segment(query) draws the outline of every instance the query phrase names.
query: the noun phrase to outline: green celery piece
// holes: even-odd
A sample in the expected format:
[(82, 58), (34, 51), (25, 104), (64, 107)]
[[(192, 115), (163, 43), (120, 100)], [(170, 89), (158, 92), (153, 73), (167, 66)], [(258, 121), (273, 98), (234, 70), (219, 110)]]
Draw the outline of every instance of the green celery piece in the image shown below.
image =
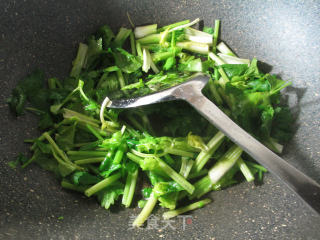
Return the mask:
[(181, 208), (165, 212), (164, 214), (163, 212), (163, 218), (165, 219), (169, 219), (177, 216), (186, 212), (201, 208), (205, 206), (205, 205), (210, 203), (211, 201), (211, 200), (207, 198), (191, 204)]
[(134, 29), (134, 36), (139, 39), (140, 38), (147, 36), (151, 34), (153, 34), (157, 32), (157, 24), (150, 24), (152, 25), (139, 26)]
[(213, 43), (212, 48), (213, 53), (216, 53), (216, 48), (219, 35), (220, 21), (221, 20), (215, 20), (215, 23), (213, 37)]
[(214, 153), (219, 147), (222, 143), (225, 137), (225, 135), (221, 132), (220, 131), (208, 142), (207, 147), (209, 149), (202, 150), (197, 157), (195, 161), (194, 167), (194, 172), (198, 172), (203, 169), (203, 168), (208, 161)]
[(246, 164), (241, 157), (239, 159), (238, 157), (237, 164), (240, 170), (248, 182), (250, 182), (254, 180), (254, 176), (250, 170), (250, 169)]
[(157, 202), (158, 198), (152, 193), (147, 201), (147, 202), (140, 213), (134, 221), (133, 224), (133, 226), (138, 227), (142, 226), (143, 224), (147, 219), (149, 217)]
[[(44, 76), (43, 72), (39, 70), (35, 70), (35, 71), (28, 75), (28, 76), (18, 83), (17, 87), (13, 89), (11, 95), (7, 100), (7, 102), (12, 112), (14, 112), (17, 116), (23, 114), (24, 110), (25, 103), (27, 99), (34, 105), (36, 105), (42, 102), (41, 106), (43, 106), (42, 109), (47, 107), (46, 103), (47, 101), (48, 90), (43, 88)], [(36, 100), (40, 97), (36, 97), (40, 94), (41, 95), (40, 102)]]
[(239, 147), (235, 145), (233, 145), (215, 164), (209, 171), (208, 174), (213, 184), (217, 183), (229, 169), (231, 169), (241, 155), (242, 153), (242, 149)]
[(135, 190), (138, 177), (138, 168), (133, 172), (128, 172), (128, 173), (124, 190), (124, 192), (122, 200), (122, 204), (127, 208), (131, 205)]
[(71, 178), (74, 184), (79, 185), (89, 185), (94, 184), (100, 181), (101, 179), (88, 173), (89, 172), (78, 171), (73, 174)]
[(105, 188), (99, 192), (98, 191), (97, 197), (98, 195), (98, 200), (100, 201), (100, 205), (106, 209), (109, 209), (111, 205), (113, 205), (115, 202), (119, 197), (119, 196), (123, 194), (123, 184), (120, 182), (116, 182), (110, 186)]
[(58, 129), (57, 128), (58, 132), (55, 137), (55, 139), (57, 143), (61, 148), (63, 150), (68, 150), (72, 148), (73, 148), (74, 142), (75, 133), (77, 124), (76, 120), (74, 123), (68, 126), (64, 125), (61, 125)]
[(168, 25), (162, 27), (157, 30), (158, 32), (162, 32), (167, 29), (170, 29), (180, 26), (190, 23), (190, 20), (186, 20), (178, 22)]
[(159, 43), (161, 38), (161, 34), (153, 34), (146, 36), (137, 40), (138, 43), (142, 45), (146, 44), (150, 44)]
[(185, 63), (179, 64), (178, 70), (181, 71), (198, 72), (202, 72), (202, 62), (200, 58), (199, 58), (192, 60)]
[(121, 173), (117, 173), (101, 181), (89, 188), (85, 190), (85, 194), (88, 198), (89, 197), (103, 189), (109, 186), (116, 181), (121, 177)]
[(129, 29), (121, 27), (119, 31), (114, 40), (114, 42), (115, 46), (119, 47), (123, 47), (122, 46), (126, 40), (130, 35), (132, 31), (133, 30)]
[(84, 65), (88, 49), (88, 47), (86, 44), (80, 43), (79, 42), (79, 46), (76, 58), (75, 59), (73, 62), (73, 66), (71, 71), (70, 74), (71, 77), (75, 77), (75, 78), (79, 77), (79, 76)]
[(159, 158), (158, 159), (159, 165), (162, 170), (172, 179), (175, 181), (189, 193), (190, 193), (191, 195), (194, 190), (195, 189), (193, 185), (189, 183), (186, 179), (172, 169), (172, 168)]
[(86, 189), (88, 187), (84, 186), (75, 185), (65, 180), (62, 180), (61, 182), (61, 186), (66, 189), (75, 191), (83, 193)]
[(115, 36), (113, 32), (109, 26), (108, 25), (104, 25), (102, 26), (98, 29), (97, 36), (102, 38), (103, 44), (104, 49), (107, 49), (110, 45), (111, 41)]
[[(118, 48), (112, 52), (115, 60), (116, 66), (118, 67), (124, 72), (129, 74), (135, 72), (140, 69), (142, 65), (141, 58), (137, 56), (135, 56), (120, 48)], [(124, 87), (124, 84), (122, 84), (123, 86), (119, 85), (122, 87)]]
[(80, 165), (95, 163), (102, 163), (100, 162), (104, 161), (105, 157), (92, 157), (94, 158), (89, 158), (79, 159), (74, 161), (75, 164)]

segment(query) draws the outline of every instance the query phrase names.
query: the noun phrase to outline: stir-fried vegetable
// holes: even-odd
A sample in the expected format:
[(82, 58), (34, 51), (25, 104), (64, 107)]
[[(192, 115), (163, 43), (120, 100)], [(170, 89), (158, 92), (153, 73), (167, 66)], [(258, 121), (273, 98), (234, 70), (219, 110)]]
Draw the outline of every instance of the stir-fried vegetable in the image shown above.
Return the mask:
[(262, 73), (258, 68), (256, 59), (251, 60), (239, 58), (222, 42), (218, 43), (220, 21), (216, 19), (214, 28), (208, 27), (198, 30), (192, 27), (200, 21), (197, 19), (191, 22), (187, 20), (158, 28), (157, 24), (136, 27), (135, 29), (120, 28), (118, 33), (114, 34), (109, 26), (103, 26), (84, 43), (80, 43), (78, 51), (69, 77), (62, 80), (50, 77), (44, 87), (45, 76), (40, 70), (35, 71), (17, 85), (8, 101), (11, 110), (19, 116), (27, 110), (39, 116), (39, 128), (44, 133), (39, 137), (26, 142), (31, 143), (32, 157), (28, 158), (20, 154), (18, 160), (9, 164), (13, 167), (20, 163), (23, 168), (33, 162), (45, 169), (54, 173), (60, 179), (62, 187), (96, 197), (103, 207), (107, 209), (121, 197), (124, 207), (131, 207), (137, 188), (137, 183), (142, 175), (146, 175), (150, 186), (142, 190), (143, 196), (138, 205), (143, 208), (133, 225), (141, 226), (157, 204), (171, 210), (162, 216), (167, 219), (208, 204), (211, 200), (205, 199), (177, 209), (177, 206), (186, 205), (185, 201), (200, 198), (208, 192), (223, 189), (241, 181), (241, 176), (249, 182), (255, 179), (262, 180), (262, 174), (267, 171), (243, 153), (241, 148), (235, 145), (184, 102), (162, 103), (137, 109), (119, 110), (105, 108), (110, 98), (120, 98), (144, 95), (170, 87), (186, 81), (199, 72), (211, 76), (208, 85), (204, 90), (205, 95), (241, 126), (275, 152), (281, 153), (283, 142), (290, 139), (292, 133), (290, 127), (290, 111), (285, 107), (280, 106), (280, 90), (290, 84), (272, 75)]

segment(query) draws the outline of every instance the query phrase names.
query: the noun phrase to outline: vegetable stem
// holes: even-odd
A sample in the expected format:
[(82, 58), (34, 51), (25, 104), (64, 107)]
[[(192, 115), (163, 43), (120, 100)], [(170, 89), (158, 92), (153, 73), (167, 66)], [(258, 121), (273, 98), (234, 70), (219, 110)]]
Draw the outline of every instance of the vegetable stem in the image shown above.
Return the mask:
[(220, 22), (220, 20), (215, 20), (214, 30), (213, 37), (213, 42), (212, 49), (213, 53), (216, 53), (216, 48), (219, 34)]
[(85, 195), (89, 197), (98, 192), (104, 188), (105, 188), (109, 186), (116, 181), (121, 177), (121, 173), (117, 173), (101, 181), (89, 188), (84, 191)]
[(154, 192), (153, 194), (152, 192), (147, 202), (138, 216), (134, 221), (133, 224), (133, 226), (139, 227), (143, 225), (143, 224), (147, 219), (149, 217), (157, 202), (158, 198), (154, 196)]
[(177, 209), (165, 212), (164, 214), (163, 212), (163, 218), (165, 219), (169, 219), (177, 216), (186, 212), (201, 208), (210, 203), (211, 201), (211, 200), (207, 198), (202, 200), (195, 202), (184, 207)]
[(233, 145), (218, 161), (209, 171), (208, 174), (213, 184), (217, 183), (220, 179), (236, 162), (242, 153), (242, 149), (239, 147), (235, 145)]
[(133, 173), (129, 172), (128, 173), (124, 190), (124, 192), (122, 200), (122, 204), (125, 205), (126, 208), (130, 207), (130, 205), (131, 205), (135, 190), (138, 176), (138, 169), (136, 169)]
[(207, 143), (208, 150), (202, 150), (197, 157), (195, 161), (194, 168), (194, 172), (199, 172), (205, 165), (214, 153), (219, 147), (222, 143), (224, 139), (225, 135), (221, 132), (220, 131)]

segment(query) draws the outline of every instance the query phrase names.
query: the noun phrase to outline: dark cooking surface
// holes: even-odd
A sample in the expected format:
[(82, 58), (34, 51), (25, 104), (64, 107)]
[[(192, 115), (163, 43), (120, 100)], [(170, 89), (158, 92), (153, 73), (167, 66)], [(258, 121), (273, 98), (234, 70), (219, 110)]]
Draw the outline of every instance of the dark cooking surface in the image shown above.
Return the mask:
[[(129, 26), (126, 14), (127, 10), (136, 24), (151, 23), (166, 24), (180, 20), (201, 17), (208, 26), (218, 17), (222, 22), (222, 39), (232, 47), (239, 56), (251, 58), (256, 55), (260, 60), (274, 66), (272, 71), (294, 82), (294, 87), (287, 93), (296, 111), (301, 110), (298, 121), (299, 128), (293, 141), (287, 146), (284, 157), (298, 168), (320, 182), (320, 52), (319, 44), (320, 34), (320, 1), (174, 1), (109, 1), (105, 0), (97, 1), (0, 1), (1, 42), (0, 69), (1, 82), (0, 101), (1, 126), (0, 143), (1, 160), (0, 173), (0, 239), (107, 239), (184, 239), (319, 239), (320, 217), (316, 215), (271, 175), (265, 176), (265, 184), (261, 186), (243, 183), (223, 191), (211, 194), (214, 203), (192, 213), (192, 222), (182, 229), (181, 219), (171, 223), (174, 228), (129, 230), (130, 215), (137, 215), (140, 210), (136, 208), (126, 210), (114, 208), (109, 212), (99, 207), (95, 199), (91, 199), (63, 190), (51, 174), (33, 165), (25, 170), (13, 170), (6, 165), (21, 151), (26, 153), (27, 149), (22, 140), (36, 136), (35, 122), (31, 115), (17, 119), (10, 114), (5, 101), (18, 81), (36, 66), (44, 70), (47, 76), (63, 76), (68, 73), (71, 61), (75, 55), (77, 43), (99, 26), (106, 23), (114, 27)], [(158, 221), (160, 227), (164, 227), (164, 223)], [(162, 209), (157, 212), (159, 218)], [(65, 219), (59, 220), (60, 215)]]

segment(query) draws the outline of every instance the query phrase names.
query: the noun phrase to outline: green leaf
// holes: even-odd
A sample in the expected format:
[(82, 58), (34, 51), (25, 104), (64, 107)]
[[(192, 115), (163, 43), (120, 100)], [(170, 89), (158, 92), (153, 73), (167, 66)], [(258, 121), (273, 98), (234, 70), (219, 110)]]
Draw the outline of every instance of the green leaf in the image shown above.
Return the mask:
[(55, 137), (55, 140), (62, 150), (69, 150), (73, 147), (74, 143), (75, 134), (77, 123), (78, 122), (74, 122), (73, 124), (68, 126), (64, 125), (63, 125), (58, 128), (58, 132)]
[(203, 28), (203, 32), (205, 32), (213, 35), (214, 31), (215, 30), (211, 27), (204, 26)]
[(200, 58), (196, 58), (198, 59), (191, 60), (184, 63), (179, 64), (178, 70), (181, 71), (197, 72), (201, 72), (203, 71), (202, 66), (202, 62)]
[(135, 56), (120, 48), (117, 48), (113, 53), (114, 59), (115, 57), (115, 62), (118, 68), (119, 67), (123, 72), (128, 73), (132, 73), (136, 71), (140, 68), (142, 67), (142, 62), (140, 57)]
[(292, 137), (294, 133), (293, 126), (293, 118), (289, 108), (285, 107), (276, 107), (274, 111), (274, 119), (272, 123), (272, 127), (271, 134), (272, 136), (280, 141), (285, 142), (289, 141)]
[(176, 204), (177, 198), (176, 192), (173, 192), (166, 194), (158, 198), (159, 202), (160, 202), (160, 206), (165, 207), (163, 208), (167, 208), (171, 210), (176, 208)]
[(174, 192), (178, 192), (184, 190), (181, 186), (174, 181), (170, 181), (168, 182), (159, 182), (154, 185), (153, 191), (155, 195), (155, 196), (159, 197), (166, 194)]
[(246, 64), (224, 64), (219, 67), (222, 67), (224, 71), (228, 77), (230, 79), (231, 79), (235, 76), (240, 76), (244, 74), (248, 69), (248, 65)]
[(142, 189), (142, 194), (144, 199), (148, 199), (150, 196), (152, 192), (152, 188), (148, 187)]
[(45, 112), (47, 113), (42, 114), (40, 117), (40, 119), (38, 125), (39, 129), (44, 130), (48, 129), (48, 128), (53, 126), (54, 124), (53, 120), (50, 114), (50, 113)]
[(97, 35), (98, 38), (102, 38), (103, 44), (103, 48), (106, 49), (110, 46), (111, 41), (115, 36), (113, 32), (109, 26), (107, 25), (102, 25), (104, 26), (100, 27), (96, 35)]
[(117, 182), (112, 185), (102, 190), (97, 193), (98, 199), (98, 200), (103, 208), (104, 207), (105, 209), (109, 209), (111, 205), (113, 205), (115, 202), (119, 197), (119, 196), (123, 194), (124, 185), (120, 182)]
[(23, 165), (25, 163), (29, 160), (24, 154), (20, 153), (19, 153), (18, 157), (13, 161), (8, 162), (8, 165), (12, 168), (14, 169), (15, 168), (19, 165)]
[(57, 161), (52, 157), (52, 155), (40, 153), (41, 154), (37, 154), (34, 160), (34, 162), (38, 164), (39, 166), (45, 170), (53, 172), (57, 176), (61, 176), (60, 174), (59, 165)]
[(88, 173), (89, 172), (84, 172), (78, 171), (73, 174), (71, 178), (74, 184), (79, 185), (89, 185), (94, 184), (100, 181), (101, 181), (101, 179)]
[(18, 86), (16, 88), (12, 90), (12, 92), (11, 96), (7, 99), (7, 103), (9, 104), (10, 110), (16, 114), (16, 115), (20, 115), (23, 114), (26, 100), (26, 95), (22, 88)]

